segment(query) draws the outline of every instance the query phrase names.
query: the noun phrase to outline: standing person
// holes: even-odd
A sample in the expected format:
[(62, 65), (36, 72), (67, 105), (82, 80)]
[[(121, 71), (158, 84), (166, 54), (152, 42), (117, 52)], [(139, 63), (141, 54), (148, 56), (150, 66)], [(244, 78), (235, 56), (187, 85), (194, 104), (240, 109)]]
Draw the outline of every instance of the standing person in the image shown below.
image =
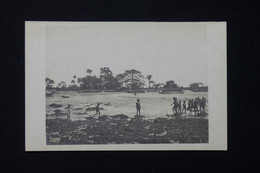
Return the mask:
[(180, 100), (178, 103), (178, 109), (180, 111), (178, 111), (180, 115), (182, 111), (182, 105)]
[(201, 102), (202, 106), (202, 111), (205, 112), (206, 100), (203, 96), (202, 98), (202, 102), (201, 100), (202, 104)]
[(72, 105), (68, 104), (67, 111), (67, 120), (70, 121), (71, 119), (70, 118), (71, 110), (70, 106)]
[(192, 99), (191, 102), (191, 111), (192, 113), (195, 107), (194, 106), (194, 99)]
[(198, 110), (198, 102), (197, 98), (195, 98), (194, 105), (194, 110), (196, 114)]
[(188, 106), (187, 111), (188, 109), (190, 113), (191, 111), (191, 102), (190, 98), (188, 102)]
[(173, 105), (172, 110), (174, 115), (174, 111), (175, 112), (177, 113), (177, 98), (173, 97), (173, 103), (170, 105)]
[(184, 109), (185, 113), (186, 115), (186, 103), (187, 102), (183, 101), (183, 106), (182, 111), (182, 113)]
[(198, 111), (201, 112), (202, 108), (202, 99), (199, 98), (199, 95), (198, 98)]
[(100, 103), (98, 103), (96, 107), (96, 112), (93, 116), (93, 117), (98, 114), (99, 114), (99, 118), (100, 117), (100, 113), (101, 114), (99, 110)]
[(141, 109), (140, 99), (137, 99), (136, 105), (137, 113), (136, 115), (139, 115), (137, 114), (141, 115), (140, 111)]

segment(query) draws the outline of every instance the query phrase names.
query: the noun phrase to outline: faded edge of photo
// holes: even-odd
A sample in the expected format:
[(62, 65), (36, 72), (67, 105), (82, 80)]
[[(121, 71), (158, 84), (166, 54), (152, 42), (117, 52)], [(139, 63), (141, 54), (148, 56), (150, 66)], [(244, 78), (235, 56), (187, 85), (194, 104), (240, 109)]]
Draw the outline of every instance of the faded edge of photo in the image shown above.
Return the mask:
[[(89, 22), (41, 22), (27, 21), (25, 24), (25, 104), (25, 151), (66, 151), (109, 150), (227, 150), (227, 104), (226, 57), (226, 22), (205, 22), (207, 26), (207, 46), (208, 68), (208, 82), (209, 90), (208, 96), (209, 104), (209, 143), (205, 144), (143, 144), (91, 145), (46, 145), (45, 95), (45, 65), (46, 61), (45, 52), (45, 25), (85, 25)], [(146, 23), (137, 22), (141, 25)]]

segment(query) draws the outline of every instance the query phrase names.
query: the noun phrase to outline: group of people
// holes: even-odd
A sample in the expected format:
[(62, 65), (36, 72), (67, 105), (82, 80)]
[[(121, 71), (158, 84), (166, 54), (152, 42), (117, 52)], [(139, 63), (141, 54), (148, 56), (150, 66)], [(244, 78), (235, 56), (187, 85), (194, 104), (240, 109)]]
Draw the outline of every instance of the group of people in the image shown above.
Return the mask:
[(203, 96), (201, 100), (199, 97), (198, 97), (194, 99), (189, 99), (188, 104), (187, 106), (185, 99), (183, 102), (179, 101), (178, 100), (176, 97), (173, 97), (173, 103), (170, 105), (173, 105), (172, 111), (174, 112), (172, 113), (182, 114), (184, 111), (185, 115), (187, 110), (188, 111), (191, 113), (193, 112), (196, 113), (205, 112), (206, 102), (206, 100)]
[[(174, 113), (180, 114), (185, 113), (185, 115), (188, 110), (190, 114), (191, 112), (198, 113), (205, 112), (206, 104), (206, 99), (203, 97), (200, 99), (199, 95), (197, 98), (193, 99), (189, 99), (188, 104), (187, 106), (185, 99), (183, 102), (178, 100), (176, 97), (173, 97), (173, 103), (170, 105), (173, 105), (172, 109), (174, 115)], [(136, 109), (137, 111), (136, 115), (140, 115), (141, 108), (140, 99), (137, 99), (136, 105)]]

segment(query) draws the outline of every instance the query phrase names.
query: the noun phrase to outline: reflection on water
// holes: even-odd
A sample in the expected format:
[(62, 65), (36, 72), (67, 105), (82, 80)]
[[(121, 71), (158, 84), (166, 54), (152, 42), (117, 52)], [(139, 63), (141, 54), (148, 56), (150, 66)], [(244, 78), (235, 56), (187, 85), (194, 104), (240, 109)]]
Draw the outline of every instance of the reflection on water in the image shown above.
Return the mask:
[[(180, 101), (186, 100), (186, 105), (189, 99), (193, 99), (199, 96), (200, 98), (204, 97), (208, 99), (208, 92), (199, 92), (185, 91), (184, 94), (160, 94), (155, 92), (153, 93), (139, 93), (135, 95), (131, 93), (111, 93), (107, 92), (99, 93), (79, 93), (71, 91), (60, 91), (62, 92), (52, 94), (54, 96), (46, 96), (46, 114), (49, 115), (54, 114), (54, 111), (58, 112), (62, 112), (61, 116), (66, 113), (66, 108), (68, 104), (72, 104), (71, 119), (74, 120), (80, 120), (95, 114), (95, 111), (86, 111), (87, 108), (91, 108), (95, 106), (97, 102), (101, 103), (100, 106), (104, 110), (100, 110), (101, 115), (109, 115), (124, 114), (130, 117), (134, 117), (136, 112), (135, 105), (136, 99), (140, 98), (141, 108), (141, 114), (148, 118), (164, 117), (168, 114), (172, 114), (172, 107), (171, 105), (173, 97), (177, 97)], [(54, 103), (62, 105), (61, 107), (57, 108), (50, 107), (49, 105)], [(61, 98), (65, 95), (70, 97), (68, 98)], [(46, 118), (52, 118), (56, 116), (49, 116)], [(67, 116), (62, 116), (65, 118)], [(207, 112), (207, 106), (206, 109)]]

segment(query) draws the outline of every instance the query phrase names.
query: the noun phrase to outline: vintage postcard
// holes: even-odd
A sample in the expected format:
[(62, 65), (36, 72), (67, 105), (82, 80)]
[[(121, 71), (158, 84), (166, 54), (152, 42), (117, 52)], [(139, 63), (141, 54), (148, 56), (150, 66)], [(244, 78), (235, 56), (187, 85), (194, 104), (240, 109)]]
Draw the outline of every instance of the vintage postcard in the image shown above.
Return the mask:
[(226, 22), (47, 22), (27, 21), (25, 25), (26, 113), (25, 117), (26, 123), (25, 136), (26, 151), (68, 151), (79, 150), (83, 151), (100, 150), (227, 150), (227, 127), (226, 34)]

